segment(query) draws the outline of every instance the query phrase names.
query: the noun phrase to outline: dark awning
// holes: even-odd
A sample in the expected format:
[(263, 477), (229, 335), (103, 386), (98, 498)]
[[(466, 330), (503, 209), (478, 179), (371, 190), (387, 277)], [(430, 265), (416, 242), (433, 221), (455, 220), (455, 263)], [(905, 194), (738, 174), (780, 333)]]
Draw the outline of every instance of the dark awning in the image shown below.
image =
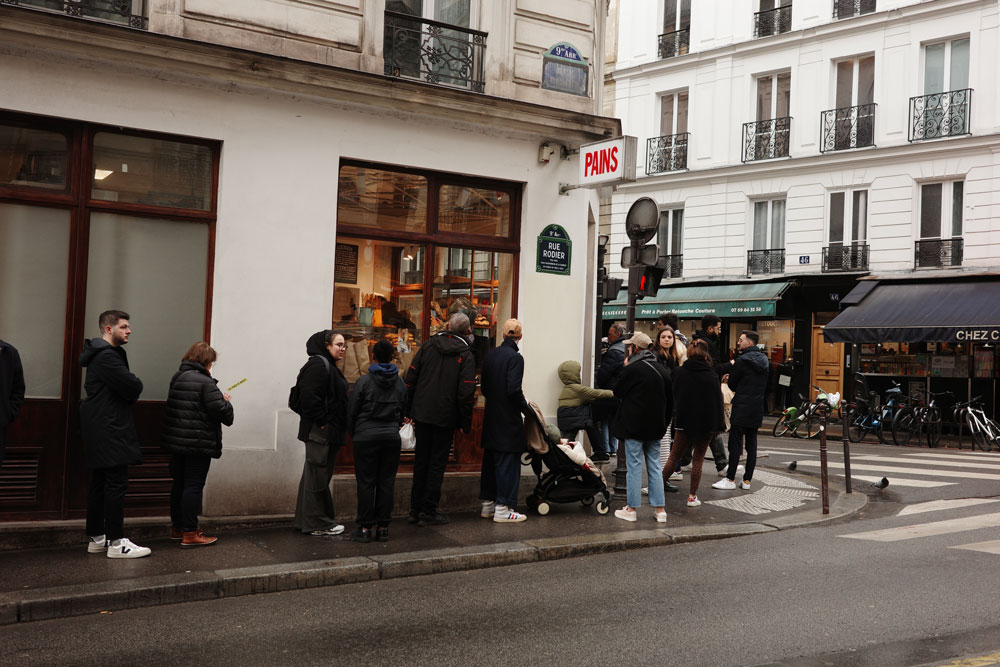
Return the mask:
[[(637, 302), (635, 319), (654, 319), (668, 312), (674, 312), (681, 318), (699, 318), (707, 314), (713, 314), (723, 318), (769, 317), (775, 315), (775, 303), (791, 285), (790, 280), (780, 282), (717, 284), (660, 288), (656, 297), (649, 297)], [(603, 320), (623, 319), (626, 315), (627, 290), (623, 289), (617, 298), (603, 306)]]
[(1000, 342), (1000, 281), (950, 281), (930, 283), (894, 283), (880, 282), (865, 295), (859, 294), (858, 304), (846, 309), (824, 327), (824, 337), (827, 342), (871, 343), (886, 342)]

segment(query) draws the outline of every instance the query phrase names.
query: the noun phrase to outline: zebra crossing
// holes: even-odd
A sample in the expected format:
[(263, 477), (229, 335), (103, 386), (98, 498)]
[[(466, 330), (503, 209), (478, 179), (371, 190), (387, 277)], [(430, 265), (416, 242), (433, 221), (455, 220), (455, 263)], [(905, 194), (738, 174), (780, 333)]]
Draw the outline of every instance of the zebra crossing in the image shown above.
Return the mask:
[[(842, 534), (838, 536), (849, 539), (885, 543), (939, 536), (1000, 527), (1000, 512), (991, 512), (940, 520), (932, 513), (975, 507), (981, 507), (998, 503), (1000, 499), (988, 498), (963, 498), (925, 502), (906, 506), (896, 514), (897, 517), (917, 515), (926, 517), (925, 522), (887, 528)], [(987, 540), (949, 546), (948, 548), (1000, 555), (1000, 540)]]

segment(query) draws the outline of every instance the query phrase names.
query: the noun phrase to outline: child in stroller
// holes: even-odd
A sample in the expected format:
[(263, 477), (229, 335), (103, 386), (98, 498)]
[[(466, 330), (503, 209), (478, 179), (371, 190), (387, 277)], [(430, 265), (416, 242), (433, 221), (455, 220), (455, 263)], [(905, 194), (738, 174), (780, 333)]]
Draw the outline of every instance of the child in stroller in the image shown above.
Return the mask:
[[(597, 501), (595, 508), (599, 515), (606, 515), (610, 508), (610, 496), (602, 470), (585, 458), (579, 463), (562, 447), (559, 430), (551, 425), (546, 425), (543, 415), (535, 403), (528, 403), (532, 410), (525, 420), (527, 450), (522, 457), (522, 463), (531, 465), (538, 479), (535, 489), (526, 497), (527, 506), (542, 516), (548, 513), (552, 502), (560, 503), (581, 502), (585, 507), (594, 504), (595, 496), (602, 495), (603, 499)], [(542, 462), (548, 470), (542, 473)]]

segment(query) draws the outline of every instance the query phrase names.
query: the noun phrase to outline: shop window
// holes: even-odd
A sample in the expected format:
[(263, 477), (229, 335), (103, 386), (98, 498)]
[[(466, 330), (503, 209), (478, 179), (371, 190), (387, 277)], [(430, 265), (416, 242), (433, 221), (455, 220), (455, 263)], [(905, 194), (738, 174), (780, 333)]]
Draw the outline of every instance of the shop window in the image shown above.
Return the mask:
[(427, 200), (428, 186), (426, 177), (407, 173), (349, 165), (344, 165), (340, 171), (338, 197), (338, 225), (345, 225), (377, 228), (385, 230), (423, 233), (427, 231)]
[(64, 210), (0, 203), (0, 338), (18, 347), (25, 373), (26, 395), (30, 398), (59, 398), (61, 394), (66, 300), (70, 237), (70, 213)]
[(510, 221), (511, 205), (509, 193), (455, 185), (443, 185), (440, 190), (440, 212), (438, 220), (438, 230), (488, 236), (505, 237), (510, 236)]
[(60, 190), (67, 190), (68, 148), (67, 136), (56, 132), (5, 125), (0, 125), (0, 185), (23, 186)]
[(91, 198), (97, 200), (205, 211), (212, 209), (213, 177), (213, 150), (207, 145), (103, 132), (98, 132), (94, 137), (94, 170), (92, 176)]
[(134, 333), (127, 346), (131, 370), (144, 381), (143, 400), (166, 400), (171, 375), (176, 372), (182, 357), (191, 344), (204, 338), (206, 309), (209, 226), (203, 224), (141, 218), (95, 211), (91, 216), (85, 325), (87, 337), (99, 336), (98, 317), (103, 310), (121, 308), (129, 312)]

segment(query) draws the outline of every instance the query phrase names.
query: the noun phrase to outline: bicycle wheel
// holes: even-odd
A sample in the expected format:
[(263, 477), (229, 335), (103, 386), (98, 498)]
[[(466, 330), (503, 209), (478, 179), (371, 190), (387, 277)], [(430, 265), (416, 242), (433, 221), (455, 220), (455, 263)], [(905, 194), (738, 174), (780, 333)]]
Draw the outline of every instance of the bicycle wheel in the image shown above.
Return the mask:
[(850, 441), (856, 443), (861, 441), (864, 435), (864, 429), (863, 424), (864, 416), (858, 408), (857, 404), (848, 404), (844, 409), (844, 416), (843, 428), (847, 428), (848, 437)]
[(923, 420), (928, 447), (933, 448), (939, 446), (942, 429), (942, 416), (940, 408), (936, 407), (929, 407), (923, 415)]
[(977, 447), (984, 451), (989, 451), (991, 446), (984, 430), (984, 426), (980, 424), (978, 417), (970, 411), (966, 413), (967, 424), (973, 443), (973, 448)]
[(892, 439), (894, 444), (898, 446), (905, 446), (909, 444), (913, 436), (919, 428), (919, 422), (913, 410), (909, 408), (905, 408), (897, 412), (892, 422)]
[(781, 416), (775, 424), (772, 430), (774, 437), (780, 437), (786, 434), (790, 429), (788, 418), (786, 414), (782, 414)]
[(870, 430), (875, 433), (880, 443), (884, 444), (888, 444), (887, 435), (891, 437), (891, 414), (883, 407), (874, 418), (872, 426)]
[(817, 437), (819, 433), (820, 420), (818, 415), (814, 412), (809, 415), (800, 425), (798, 430), (799, 434), (799, 437), (813, 439)]

